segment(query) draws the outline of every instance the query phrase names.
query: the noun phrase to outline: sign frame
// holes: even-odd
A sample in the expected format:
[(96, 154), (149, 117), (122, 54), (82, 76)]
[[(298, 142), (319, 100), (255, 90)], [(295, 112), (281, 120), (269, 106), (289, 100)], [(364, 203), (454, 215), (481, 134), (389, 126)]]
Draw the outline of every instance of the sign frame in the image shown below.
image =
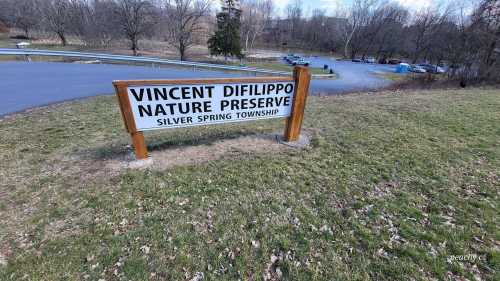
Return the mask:
[(113, 82), (121, 113), (124, 124), (127, 131), (131, 136), (136, 158), (139, 160), (148, 158), (148, 151), (143, 132), (137, 129), (136, 124), (127, 90), (129, 87), (144, 86), (175, 85), (223, 84), (238, 83), (262, 83), (285, 82), (295, 82), (291, 111), (290, 117), (287, 118), (284, 136), (285, 142), (293, 142), (299, 139), (305, 107), (310, 85), (311, 75), (308, 67), (296, 66), (293, 73), (293, 77), (255, 77), (233, 78), (192, 79), (177, 79), (155, 80), (117, 80)]

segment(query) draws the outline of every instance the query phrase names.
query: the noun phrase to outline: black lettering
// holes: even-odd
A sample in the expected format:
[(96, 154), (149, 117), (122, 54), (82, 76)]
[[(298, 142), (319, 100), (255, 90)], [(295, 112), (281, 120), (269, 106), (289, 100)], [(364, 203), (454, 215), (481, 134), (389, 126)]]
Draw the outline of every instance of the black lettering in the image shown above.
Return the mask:
[(285, 88), (285, 91), (287, 94), (291, 94), (293, 91), (293, 84), (289, 83), (290, 84), (287, 84)]
[(272, 107), (273, 105), (273, 98), (266, 98), (266, 107)]
[(256, 103), (256, 99), (250, 99), (249, 101), (250, 105), (249, 109), (253, 109), (256, 108), (257, 104)]
[(161, 104), (157, 104), (156, 107), (155, 112), (155, 116), (159, 116), (160, 114), (162, 115), (166, 115), (166, 113), (162, 105)]
[(212, 112), (211, 103), (211, 101), (205, 101), (204, 103), (203, 101), (203, 105), (204, 107), (203, 112)]
[(138, 105), (138, 107), (139, 113), (141, 117), (144, 117), (144, 113), (145, 114), (150, 117), (152, 116), (152, 112), (151, 105), (146, 105), (147, 109), (142, 105)]
[(286, 98), (285, 96), (284, 106), (289, 106), (291, 102), (291, 98), (292, 97), (288, 96)]
[(254, 85), (254, 95), (263, 95), (263, 93), (259, 92), (259, 90), (258, 85)]
[(135, 90), (136, 89), (130, 89), (131, 93), (132, 93), (136, 100), (137, 101), (139, 102), (143, 100), (144, 93), (144, 89), (142, 87), (139, 92), (139, 96), (137, 93)]
[(167, 106), (170, 112), (170, 115), (174, 115), (175, 111), (174, 113), (174, 106), (177, 104), (165, 104), (165, 106)]
[(248, 86), (246, 83), (245, 85), (241, 85), (241, 94), (242, 96), (245, 95), (246, 92), (248, 92)]
[[(225, 87), (224, 85), (224, 97), (229, 97), (233, 95), (234, 93), (234, 88), (231, 86), (226, 85)], [(229, 92), (230, 90), (230, 94)]]
[(214, 86), (206, 86), (206, 88), (208, 91), (208, 97), (211, 98), (212, 98), (214, 88), (216, 87)]
[(204, 88), (203, 86), (199, 88), (197, 87), (193, 87), (192, 92), (193, 90), (193, 99), (200, 98), (204, 98)]
[[(179, 112), (179, 113), (184, 114), (190, 113), (188, 112), (190, 111), (189, 108), (190, 110), (189, 104), (184, 104), (180, 103), (178, 104)], [(185, 106), (183, 109), (183, 105)]]
[(276, 97), (275, 96), (276, 105), (274, 106), (280, 106), (282, 104), (284, 97), (278, 97), (280, 98)]
[(268, 84), (267, 86), (267, 90), (268, 94), (269, 94), (276, 89), (276, 85), (274, 84)]
[(223, 110), (230, 105), (230, 102), (227, 100), (222, 100), (221, 103), (221, 111), (225, 111)]
[(182, 93), (182, 97), (183, 99), (187, 99), (191, 98), (189, 96), (190, 92), (189, 89), (191, 88), (187, 87), (182, 87), (181, 91)]
[(160, 99), (160, 96), (163, 100), (167, 100), (168, 99), (168, 95), (165, 88), (164, 87), (161, 91), (159, 88), (154, 88), (154, 91), (155, 99), (158, 100)]
[(239, 110), (239, 107), (238, 100), (231, 100), (231, 110)]
[(198, 102), (193, 102), (192, 105), (192, 113), (202, 113), (202, 103)]
[(262, 108), (265, 107), (265, 99), (263, 98), (259, 98), (258, 101), (258, 108)]
[(281, 90), (282, 91), (284, 89), (284, 85), (282, 84), (277, 84), (277, 90), (276, 94), (279, 94)]
[(241, 102), (241, 109), (243, 110), (248, 109), (248, 99), (242, 99)]
[(174, 94), (174, 91), (178, 91), (179, 89), (179, 87), (174, 87), (170, 89), (169, 94), (170, 98), (173, 99), (177, 100), (181, 98), (180, 97), (176, 97)]

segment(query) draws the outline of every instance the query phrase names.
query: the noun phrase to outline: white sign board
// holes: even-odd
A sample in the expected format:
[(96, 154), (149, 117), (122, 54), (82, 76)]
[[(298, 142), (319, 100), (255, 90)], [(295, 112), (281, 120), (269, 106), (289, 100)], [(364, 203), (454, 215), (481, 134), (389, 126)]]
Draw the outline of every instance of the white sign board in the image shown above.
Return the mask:
[(127, 92), (136, 126), (138, 131), (203, 125), (284, 117), (290, 117), (295, 85), (295, 82), (271, 82), (267, 83), (204, 84), (178, 85), (129, 86)]

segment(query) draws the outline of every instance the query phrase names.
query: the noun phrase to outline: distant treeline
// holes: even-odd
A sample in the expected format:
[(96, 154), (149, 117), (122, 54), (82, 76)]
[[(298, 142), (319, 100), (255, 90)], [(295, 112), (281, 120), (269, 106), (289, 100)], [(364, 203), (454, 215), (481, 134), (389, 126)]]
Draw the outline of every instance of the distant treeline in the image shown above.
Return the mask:
[[(333, 52), (349, 58), (363, 58), (372, 56), (380, 60), (395, 58), (404, 58), (411, 63), (427, 62), (437, 64), (445, 64), (451, 67), (451, 77), (469, 80), (499, 80), (500, 30), (500, 0), (478, 0), (474, 7), (462, 6), (454, 2), (453, 6), (428, 8), (418, 11), (410, 11), (395, 2), (379, 0), (353, 0), (349, 7), (334, 10), (315, 9), (309, 16), (305, 16), (302, 0), (295, 0), (284, 8), (284, 13), (279, 16), (278, 9), (272, 0), (234, 0), (240, 10), (240, 31), (241, 45), (246, 52), (258, 47), (267, 47), (289, 49), (301, 49)], [(10, 26), (20, 28), (28, 38), (33, 30), (50, 32), (58, 37), (63, 45), (68, 44), (68, 36), (76, 36), (89, 46), (105, 46), (116, 40), (128, 40), (130, 49), (137, 55), (140, 39), (148, 38), (167, 42), (178, 50), (181, 59), (185, 59), (189, 48), (196, 44), (205, 44), (215, 28), (214, 0), (0, 0), (0, 20)]]

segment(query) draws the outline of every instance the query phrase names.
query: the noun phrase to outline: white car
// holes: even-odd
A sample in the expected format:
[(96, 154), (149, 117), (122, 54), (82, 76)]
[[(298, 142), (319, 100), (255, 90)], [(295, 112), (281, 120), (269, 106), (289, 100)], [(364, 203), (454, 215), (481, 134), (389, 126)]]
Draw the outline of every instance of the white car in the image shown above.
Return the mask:
[(369, 63), (372, 64), (376, 63), (376, 59), (372, 57), (367, 57), (369, 58), (365, 58), (364, 61), (365, 63)]
[(310, 64), (310, 62), (302, 58), (299, 58), (299, 59), (292, 61), (291, 64), (295, 66), (298, 65), (309, 66)]
[(425, 73), (427, 72), (426, 69), (425, 69), (421, 66), (417, 65), (413, 65), (408, 69), (412, 72), (417, 73)]

